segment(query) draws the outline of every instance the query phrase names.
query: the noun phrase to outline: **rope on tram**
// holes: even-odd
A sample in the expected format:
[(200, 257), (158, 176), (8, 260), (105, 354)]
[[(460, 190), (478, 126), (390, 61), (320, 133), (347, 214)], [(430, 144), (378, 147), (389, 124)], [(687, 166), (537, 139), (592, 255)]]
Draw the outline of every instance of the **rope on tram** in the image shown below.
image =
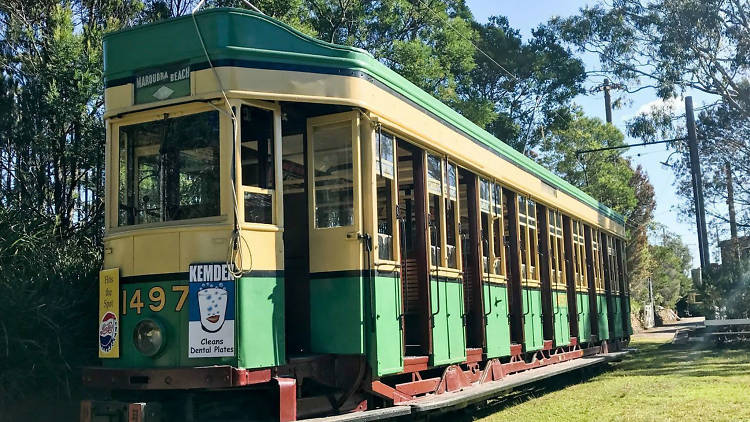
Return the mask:
[[(204, 54), (211, 69), (228, 110), (228, 114), (232, 121), (233, 131), (231, 174), (230, 181), (232, 190), (233, 214), (233, 228), (230, 239), (227, 255), (227, 265), (231, 273), (234, 278), (240, 278), (244, 273), (252, 270), (253, 261), (252, 257), (252, 253), (248, 243), (241, 235), (239, 224), (239, 211), (237, 201), (237, 192), (235, 184), (235, 177), (236, 155), (235, 147), (237, 139), (237, 132), (239, 128), (235, 112), (227, 96), (218, 73), (212, 62), (196, 19), (195, 14), (204, 4), (206, 0), (201, 0), (192, 10), (191, 15), (194, 26)], [(250, 264), (249, 268), (245, 271), (242, 246), (247, 248)], [(215, 108), (219, 108), (212, 104)]]

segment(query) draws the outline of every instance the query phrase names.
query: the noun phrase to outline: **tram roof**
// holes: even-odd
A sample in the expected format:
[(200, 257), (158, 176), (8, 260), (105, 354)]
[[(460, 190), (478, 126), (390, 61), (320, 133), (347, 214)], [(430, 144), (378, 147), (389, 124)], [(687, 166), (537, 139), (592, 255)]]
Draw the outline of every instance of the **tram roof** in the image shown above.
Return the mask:
[[(370, 80), (413, 103), (433, 116), (548, 184), (570, 195), (620, 224), (624, 224), (624, 217), (495, 137), (377, 60), (370, 54), (362, 49), (330, 43), (313, 38), (275, 19), (249, 10), (229, 8), (212, 8), (195, 14), (207, 50), (214, 66), (248, 66), (267, 69), (288, 70), (360, 77)], [(197, 35), (191, 15), (108, 33), (104, 38), (104, 73), (106, 88), (133, 82), (136, 75), (146, 70), (173, 63), (190, 63), (192, 71), (208, 68), (207, 60)], [(147, 49), (132, 48), (141, 45), (150, 45)]]

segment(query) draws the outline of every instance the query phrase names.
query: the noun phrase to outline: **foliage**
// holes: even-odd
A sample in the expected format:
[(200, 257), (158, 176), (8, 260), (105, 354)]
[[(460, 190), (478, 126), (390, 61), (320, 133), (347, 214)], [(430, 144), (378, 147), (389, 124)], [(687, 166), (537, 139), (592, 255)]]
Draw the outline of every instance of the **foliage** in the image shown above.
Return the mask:
[(101, 260), (104, 128), (101, 118), (103, 107), (103, 88), (101, 62), (101, 42), (104, 31), (130, 23), (141, 8), (136, 4), (111, 0), (96, 2), (30, 2), (10, 0), (0, 4), (0, 151), (0, 321), (0, 406), (4, 407), (26, 397), (47, 398), (70, 397), (77, 377), (74, 369), (95, 359), (96, 320), (90, 317), (96, 314), (96, 276)]
[(654, 237), (660, 237), (660, 242), (649, 247), (650, 254), (654, 262), (659, 264), (652, 268), (652, 280), (654, 299), (655, 304), (673, 309), (677, 301), (686, 295), (692, 288), (692, 281), (690, 274), (692, 259), (688, 246), (684, 244), (679, 236), (667, 231), (666, 227), (660, 224), (654, 223), (650, 228)]
[(579, 15), (567, 18), (554, 18), (551, 24), (563, 39), (577, 46), (580, 50), (597, 54), (602, 66), (601, 72), (626, 84), (636, 85), (630, 91), (653, 87), (661, 99), (668, 99), (688, 89), (695, 89), (709, 94), (718, 95), (727, 106), (750, 119), (750, 104), (741, 100), (748, 92), (738, 84), (740, 79), (750, 71), (750, 3), (746, 0), (615, 0), (610, 4), (604, 3), (582, 9)]
[(629, 162), (623, 157), (621, 150), (611, 150), (580, 154), (576, 151), (624, 145), (624, 136), (618, 129), (595, 118), (586, 117), (579, 111), (574, 115), (574, 119), (567, 128), (553, 131), (542, 143), (540, 161), (566, 180), (621, 214), (631, 213), (637, 203), (634, 189), (630, 184), (633, 172)]
[[(631, 297), (642, 304), (648, 300), (648, 285), (647, 281), (650, 276), (655, 265), (649, 246), (648, 233), (648, 228), (652, 221), (656, 204), (654, 198), (655, 194), (654, 189), (642, 167), (638, 165), (631, 176), (630, 185), (634, 190), (637, 205), (631, 209), (629, 213), (625, 214), (627, 225), (627, 235), (626, 254), (627, 262), (626, 267), (630, 282)], [(636, 312), (640, 307), (631, 308)]]
[(54, 220), (0, 207), (0, 266), (3, 270), (0, 276), (0, 408), (4, 409), (17, 400), (32, 395), (39, 401), (47, 398), (70, 397), (78, 384), (78, 368), (85, 364), (92, 364), (96, 357), (96, 319), (91, 317), (96, 314), (96, 275), (100, 267), (101, 253), (94, 233), (80, 233), (76, 236), (60, 236), (59, 226)]
[(542, 26), (533, 31), (533, 38), (527, 42), (522, 41), (519, 31), (511, 27), (506, 17), (494, 16), (484, 25), (474, 24), (479, 37), (477, 45), (481, 51), (475, 51), (474, 56), (477, 66), (469, 73), (460, 78), (459, 91), (460, 100), (454, 106), (467, 117), (519, 151), (529, 153), (536, 147), (543, 137), (545, 129), (563, 128), (571, 119), (569, 111), (571, 100), (582, 91), (582, 85), (585, 75), (582, 62), (563, 47), (553, 32), (549, 28)]

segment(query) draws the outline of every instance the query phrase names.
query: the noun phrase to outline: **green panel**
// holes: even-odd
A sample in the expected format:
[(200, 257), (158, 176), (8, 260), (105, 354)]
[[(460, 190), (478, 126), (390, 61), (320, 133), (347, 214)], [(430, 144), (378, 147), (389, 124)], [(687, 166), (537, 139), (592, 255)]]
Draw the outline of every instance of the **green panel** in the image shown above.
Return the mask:
[(608, 310), (606, 298), (606, 295), (602, 294), (597, 294), (597, 309), (598, 313), (597, 317), (599, 333), (598, 338), (600, 340), (608, 340), (610, 337), (609, 333), (608, 320)]
[(508, 312), (507, 286), (503, 285), (491, 283), (484, 283), (485, 310), (489, 313), (486, 316), (486, 343), (487, 341), (486, 353), (488, 358), (492, 358), (510, 355), (510, 336)]
[[(222, 66), (231, 61), (254, 62), (253, 67), (290, 69), (301, 68), (307, 71), (316, 71), (344, 75), (359, 72), (366, 74), (429, 112), (524, 170), (577, 199), (620, 224), (624, 224), (624, 218), (590, 196), (495, 137), (392, 70), (363, 50), (324, 42), (301, 33), (283, 23), (261, 14), (245, 10), (215, 8), (199, 12), (192, 16), (186, 16), (108, 34), (104, 38), (104, 74), (108, 86), (114, 82), (122, 83), (141, 71), (169, 64), (187, 62), (194, 69), (203, 67), (206, 60), (202, 44), (216, 66)], [(194, 25), (193, 16), (200, 28), (203, 42), (199, 39)]]
[(591, 335), (591, 330), (590, 301), (588, 293), (583, 293), (577, 292), (577, 299), (578, 324), (579, 332), (579, 342), (583, 343), (585, 342), (589, 342)]
[(569, 312), (567, 298), (567, 294), (565, 291), (553, 290), (552, 291), (553, 302), (552, 307), (554, 318), (554, 337), (555, 345), (557, 346), (570, 344), (570, 333)]
[(614, 318), (614, 325), (615, 329), (614, 338), (622, 338), (624, 337), (622, 308), (622, 297), (618, 295), (614, 297), (614, 310), (613, 314)]
[(629, 336), (633, 334), (633, 332), (631, 320), (630, 315), (631, 315), (630, 310), (630, 297), (626, 295), (625, 298), (625, 311), (627, 316), (626, 320), (627, 330), (627, 335)]
[(244, 277), (238, 280), (237, 309), (238, 327), (237, 338), (239, 366), (245, 368), (254, 368), (276, 366), (285, 364), (285, 328), (284, 317), (285, 313), (284, 278), (268, 277)]
[(522, 301), (524, 320), (524, 333), (525, 347), (526, 351), (540, 350), (543, 346), (543, 336), (541, 291), (538, 289), (530, 289), (522, 288)]
[[(109, 367), (134, 368), (222, 365), (237, 365), (236, 357), (202, 358), (189, 359), (187, 350), (188, 338), (188, 302), (185, 301), (180, 311), (175, 311), (181, 295), (181, 293), (172, 291), (172, 285), (189, 285), (187, 280), (167, 281), (132, 283), (121, 283), (121, 289), (127, 293), (127, 303), (121, 303), (121, 312), (119, 332), (120, 338), (120, 359), (102, 359), (103, 365)], [(153, 357), (147, 357), (138, 352), (133, 343), (133, 332), (137, 322), (147, 318), (160, 322), (164, 329), (166, 342), (162, 351)], [(156, 313), (150, 306), (157, 306), (159, 302), (152, 302), (149, 298), (149, 292), (159, 286), (165, 293), (165, 300), (164, 307)], [(137, 309), (129, 306), (136, 291), (140, 291), (140, 300), (143, 304), (138, 314)], [(122, 300), (122, 292), (119, 299)]]
[[(368, 359), (375, 375), (380, 376), (403, 371), (402, 332), (399, 318), (401, 311), (401, 292), (398, 272), (392, 276), (376, 276), (374, 287), (375, 295), (373, 302), (376, 312), (374, 316), (374, 330), (370, 312), (371, 304), (369, 300), (365, 303), (368, 319), (367, 329), (368, 347)], [(367, 284), (368, 297), (370, 298), (369, 292), (373, 286)]]
[[(317, 353), (354, 354), (365, 354), (364, 337), (364, 312), (362, 283), (364, 279), (360, 276), (342, 276), (326, 278), (311, 278), (310, 283), (310, 316), (311, 338), (311, 351)], [(296, 321), (288, 321), (290, 325)]]
[(465, 333), (463, 322), (463, 286), (459, 280), (453, 280), (442, 277), (438, 278), (431, 277), (431, 308), (433, 315), (432, 335), (433, 339), (433, 353), (430, 358), (430, 364), (434, 366), (460, 362), (466, 360)]

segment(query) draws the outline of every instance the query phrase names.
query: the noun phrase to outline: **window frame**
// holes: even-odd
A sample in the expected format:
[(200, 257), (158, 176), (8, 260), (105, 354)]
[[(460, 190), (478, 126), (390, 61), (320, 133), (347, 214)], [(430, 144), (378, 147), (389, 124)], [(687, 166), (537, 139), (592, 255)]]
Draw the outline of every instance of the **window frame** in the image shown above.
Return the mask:
[[(143, 230), (195, 225), (200, 224), (219, 224), (231, 221), (229, 217), (231, 210), (231, 195), (225, 187), (230, 179), (231, 165), (231, 131), (232, 123), (226, 109), (204, 103), (200, 104), (190, 103), (129, 112), (120, 117), (107, 118), (106, 125), (109, 140), (106, 144), (105, 161), (106, 176), (105, 181), (105, 202), (108, 210), (105, 214), (105, 222), (106, 234), (113, 234), (137, 230)], [(215, 110), (219, 115), (219, 215), (186, 219), (118, 226), (119, 195), (120, 177), (119, 171), (120, 155), (119, 149), (120, 139), (119, 133), (121, 127), (156, 121), (164, 119), (165, 113), (170, 118), (183, 117)]]
[[(547, 207), (547, 218), (549, 242), (549, 250), (547, 255), (550, 283), (553, 289), (561, 290), (567, 288), (567, 281), (565, 253), (564, 231), (563, 224), (563, 215), (561, 211), (557, 209)], [(557, 272), (558, 277), (554, 272)]]
[[(273, 141), (274, 189), (246, 186), (242, 183), (243, 179), (242, 170), (242, 145), (242, 126), (241, 121), (236, 124), (234, 137), (236, 141), (234, 146), (235, 162), (235, 185), (237, 206), (239, 215), (240, 227), (245, 229), (266, 230), (280, 229), (283, 225), (283, 163), (281, 115), (281, 110), (278, 104), (257, 100), (230, 100), (238, 120), (241, 119), (241, 106), (247, 106), (273, 111)], [(271, 209), (272, 223), (251, 222), (245, 221), (245, 193), (251, 193), (271, 196)]]
[(588, 292), (589, 288), (587, 274), (587, 267), (586, 246), (584, 230), (584, 225), (582, 221), (575, 219), (571, 219), (571, 225), (573, 249), (573, 258), (575, 263), (573, 270), (575, 281), (576, 290), (581, 291)]
[[(519, 236), (523, 236), (526, 245), (525, 250), (520, 251), (526, 259), (526, 264), (520, 263), (521, 281), (526, 286), (537, 287), (541, 286), (541, 281), (539, 267), (539, 258), (540, 260), (539, 248), (538, 206), (538, 202), (531, 197), (517, 192), (517, 225), (519, 232)], [(532, 202), (534, 207), (534, 217), (529, 216), (529, 202)], [(535, 256), (533, 262), (537, 265), (529, 265), (532, 261), (532, 241)], [(523, 211), (521, 205), (522, 199), (524, 204)], [(530, 228), (530, 222), (534, 224)], [(530, 234), (533, 229), (534, 235)]]
[[(381, 124), (373, 125), (373, 131), (371, 137), (371, 159), (366, 158), (366, 163), (371, 163), (372, 169), (369, 173), (371, 178), (371, 191), (372, 199), (368, 201), (372, 205), (373, 235), (373, 259), (377, 264), (391, 265), (395, 268), (400, 268), (401, 244), (400, 237), (401, 235), (399, 225), (397, 212), (398, 200), (398, 173), (399, 169), (398, 158), (398, 140), (403, 139), (393, 131), (385, 127)], [(392, 175), (390, 187), (391, 201), (390, 208), (390, 215), (392, 234), (392, 246), (391, 250), (392, 254), (391, 259), (380, 258), (378, 235), (379, 237), (378, 224), (378, 177), (389, 178), (386, 176), (381, 176), (378, 163), (380, 162), (379, 139), (380, 134), (389, 136), (393, 145), (393, 150)]]

